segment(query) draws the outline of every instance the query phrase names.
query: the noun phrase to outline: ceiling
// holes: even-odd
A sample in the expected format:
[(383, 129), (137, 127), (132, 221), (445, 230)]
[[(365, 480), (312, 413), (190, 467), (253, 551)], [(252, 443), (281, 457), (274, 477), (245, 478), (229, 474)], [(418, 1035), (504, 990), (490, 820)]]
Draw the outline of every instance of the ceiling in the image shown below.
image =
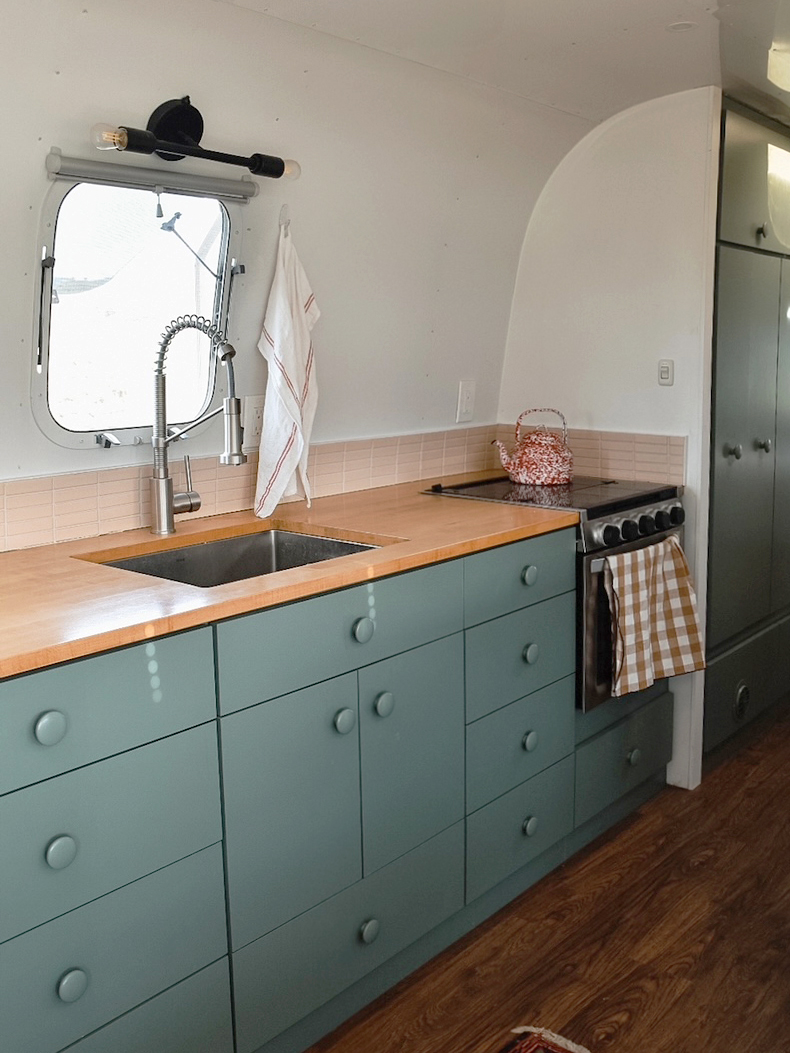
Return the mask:
[(712, 84), (790, 125), (790, 0), (219, 0), (486, 84), (552, 107), (598, 121), (649, 98)]

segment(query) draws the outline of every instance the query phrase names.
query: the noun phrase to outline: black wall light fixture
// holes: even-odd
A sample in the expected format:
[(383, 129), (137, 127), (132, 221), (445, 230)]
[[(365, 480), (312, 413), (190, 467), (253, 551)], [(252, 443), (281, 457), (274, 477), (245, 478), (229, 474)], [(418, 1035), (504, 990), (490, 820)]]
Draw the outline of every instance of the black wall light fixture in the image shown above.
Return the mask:
[(191, 104), (189, 96), (179, 99), (169, 100), (157, 107), (150, 116), (145, 130), (123, 126), (115, 127), (105, 124), (95, 124), (91, 130), (91, 140), (98, 149), (107, 150), (114, 149), (150, 155), (154, 153), (166, 160), (173, 161), (189, 156), (245, 167), (254, 175), (272, 178), (298, 178), (301, 170), (298, 162), (260, 153), (243, 156), (204, 149), (200, 144), (204, 128), (202, 114)]

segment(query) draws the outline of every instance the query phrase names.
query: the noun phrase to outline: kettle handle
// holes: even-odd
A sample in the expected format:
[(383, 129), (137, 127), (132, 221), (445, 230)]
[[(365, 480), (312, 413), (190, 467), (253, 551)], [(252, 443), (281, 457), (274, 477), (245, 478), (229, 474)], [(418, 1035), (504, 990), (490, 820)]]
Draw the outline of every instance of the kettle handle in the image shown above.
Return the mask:
[(560, 417), (563, 423), (563, 442), (567, 442), (567, 421), (563, 414), (558, 410), (551, 408), (533, 408), (522, 412), (518, 418), (515, 428), (515, 440), (517, 444), (520, 442), (520, 429), (523, 418), (533, 413), (555, 413)]

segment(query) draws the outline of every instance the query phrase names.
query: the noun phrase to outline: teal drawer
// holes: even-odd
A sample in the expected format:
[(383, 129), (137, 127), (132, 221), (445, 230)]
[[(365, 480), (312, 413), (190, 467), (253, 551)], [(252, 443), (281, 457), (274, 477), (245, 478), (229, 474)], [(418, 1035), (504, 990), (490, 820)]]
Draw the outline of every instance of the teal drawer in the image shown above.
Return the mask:
[(464, 817), (464, 718), (463, 635), (459, 633), (360, 670), (359, 679), (364, 874), (373, 872)]
[(624, 720), (588, 741), (576, 750), (576, 785), (575, 826), (580, 826), (604, 808), (660, 771), (670, 761), (672, 753), (673, 696), (667, 693), (652, 701)]
[(574, 766), (573, 757), (567, 757), (468, 817), (467, 834), (466, 900), (470, 902), (531, 861), (573, 830), (573, 788)]
[(610, 698), (586, 712), (576, 710), (576, 725), (575, 738), (578, 745), (628, 716), (648, 702), (666, 693), (668, 681), (664, 679), (656, 682), (642, 691), (630, 693), (624, 696)]
[(788, 644), (788, 621), (775, 625), (710, 661), (705, 675), (705, 689), (703, 747), (705, 752), (710, 751), (747, 724), (756, 716), (786, 692), (790, 673), (786, 667), (790, 656)]
[[(5, 943), (0, 954), (0, 1009), (5, 1047), (15, 1053), (54, 1053), (219, 958), (227, 953), (221, 847), (213, 846)], [(80, 972), (87, 978), (87, 989), (73, 1001), (80, 989)]]
[(567, 593), (475, 627), (466, 631), (466, 720), (470, 722), (574, 672), (575, 668), (575, 593)]
[(361, 849), (359, 736), (356, 674), (347, 675), (222, 718), (221, 727), (229, 900), (233, 948), (240, 947), (356, 881), (362, 876)]
[(1, 942), (218, 841), (222, 838), (219, 793), (216, 724), (210, 723), (0, 798), (0, 827), (3, 831), (3, 850), (0, 854), (0, 938)]
[(505, 707), (469, 725), (466, 730), (466, 811), (471, 813), (574, 751), (575, 694), (575, 677), (570, 676)]
[(574, 590), (576, 583), (576, 531), (571, 528), (489, 550), (464, 558), (464, 623), (468, 627), (563, 593)]
[(328, 1001), (460, 909), (463, 904), (463, 823), (459, 823), (371, 876), (233, 955), (238, 1053), (249, 1053)]
[(225, 622), (216, 626), (220, 710), (225, 713), (282, 695), (450, 634), (462, 629), (462, 562), (452, 561)]
[(216, 715), (212, 630), (203, 628), (0, 682), (0, 794), (213, 719)]
[(227, 958), (223, 958), (107, 1025), (69, 1048), (69, 1053), (233, 1053), (228, 964)]

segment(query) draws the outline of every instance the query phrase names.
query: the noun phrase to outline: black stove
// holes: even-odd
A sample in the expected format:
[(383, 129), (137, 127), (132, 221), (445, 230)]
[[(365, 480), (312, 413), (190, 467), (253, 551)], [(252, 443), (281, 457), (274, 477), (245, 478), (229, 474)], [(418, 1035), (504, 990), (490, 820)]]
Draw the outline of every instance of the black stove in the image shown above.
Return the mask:
[(436, 484), (428, 492), (442, 495), (503, 503), (577, 511), (580, 516), (581, 551), (586, 552), (620, 546), (680, 526), (684, 519), (684, 511), (680, 501), (681, 488), (674, 485), (576, 476), (571, 483), (551, 486), (513, 483), (507, 475), (490, 479), (450, 485)]

